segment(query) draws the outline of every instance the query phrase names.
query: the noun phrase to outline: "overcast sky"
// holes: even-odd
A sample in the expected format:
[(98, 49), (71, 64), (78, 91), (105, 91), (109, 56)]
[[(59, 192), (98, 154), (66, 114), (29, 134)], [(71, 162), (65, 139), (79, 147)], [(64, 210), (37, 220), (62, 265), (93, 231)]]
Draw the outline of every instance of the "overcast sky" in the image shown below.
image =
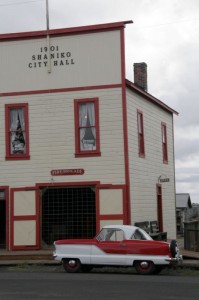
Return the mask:
[[(148, 92), (179, 112), (179, 116), (175, 116), (175, 149), (176, 171), (176, 193), (190, 193), (192, 203), (199, 202), (199, 83), (199, 0), (71, 0), (48, 0), (49, 6), (50, 29), (72, 27), (121, 21), (133, 20), (134, 23), (126, 26), (125, 40), (126, 54), (126, 78), (133, 81), (133, 62), (146, 62), (148, 66)], [(16, 32), (40, 30), (46, 29), (46, 0), (0, 0), (0, 34)]]

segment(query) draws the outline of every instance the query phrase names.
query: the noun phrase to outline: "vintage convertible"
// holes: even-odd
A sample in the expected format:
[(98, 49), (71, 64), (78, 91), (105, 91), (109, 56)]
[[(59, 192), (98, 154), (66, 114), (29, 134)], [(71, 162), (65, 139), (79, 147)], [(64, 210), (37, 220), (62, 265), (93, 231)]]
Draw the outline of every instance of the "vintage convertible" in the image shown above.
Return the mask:
[(53, 254), (54, 259), (63, 263), (63, 266), (66, 271), (71, 273), (80, 272), (87, 272), (91, 271), (93, 267), (102, 267), (106, 266), (123, 267), (134, 267), (139, 274), (158, 274), (164, 268), (178, 263), (182, 261), (182, 257), (179, 252), (177, 243), (174, 239), (169, 243), (161, 241), (155, 241), (143, 230), (139, 227), (127, 225), (109, 225), (103, 227), (94, 239), (68, 239), (58, 240), (54, 242), (55, 250)]

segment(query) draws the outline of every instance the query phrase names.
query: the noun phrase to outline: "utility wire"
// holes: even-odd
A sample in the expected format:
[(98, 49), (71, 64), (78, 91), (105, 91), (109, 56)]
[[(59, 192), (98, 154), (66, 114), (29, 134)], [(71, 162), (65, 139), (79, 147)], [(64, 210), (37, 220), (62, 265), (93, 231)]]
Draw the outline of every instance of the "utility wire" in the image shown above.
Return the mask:
[(196, 19), (191, 19), (179, 20), (168, 22), (159, 24), (155, 24), (146, 26), (143, 26), (137, 27), (135, 23), (134, 25), (135, 27), (133, 28), (138, 30), (141, 29), (148, 29), (158, 27), (177, 24), (179, 23), (183, 23), (192, 22), (199, 21), (199, 18), (194, 18)]
[(21, 4), (27, 4), (35, 2), (42, 2), (45, 0), (33, 0), (29, 1), (23, 1), (14, 3), (0, 4), (1, 8), (3, 6), (7, 7), (5, 6), (11, 6)]

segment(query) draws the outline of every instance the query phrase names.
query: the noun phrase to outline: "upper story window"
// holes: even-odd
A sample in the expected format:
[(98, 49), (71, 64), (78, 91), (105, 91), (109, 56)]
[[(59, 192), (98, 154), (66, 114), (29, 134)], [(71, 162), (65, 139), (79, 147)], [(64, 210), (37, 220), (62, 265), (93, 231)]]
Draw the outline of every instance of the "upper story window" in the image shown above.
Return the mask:
[(162, 123), (162, 147), (163, 157), (163, 161), (164, 163), (168, 163), (168, 152), (167, 137), (167, 128), (165, 123)]
[(28, 104), (9, 104), (5, 105), (6, 139), (6, 159), (29, 159), (29, 144), (28, 121)]
[(100, 156), (99, 133), (99, 113), (98, 98), (88, 99), (75, 100), (75, 131), (76, 135), (75, 139), (76, 143), (76, 157), (81, 156)]
[(142, 112), (138, 110), (137, 113), (137, 120), (138, 136), (138, 152), (140, 157), (145, 157), (145, 152), (144, 137), (144, 133), (143, 118), (143, 114)]

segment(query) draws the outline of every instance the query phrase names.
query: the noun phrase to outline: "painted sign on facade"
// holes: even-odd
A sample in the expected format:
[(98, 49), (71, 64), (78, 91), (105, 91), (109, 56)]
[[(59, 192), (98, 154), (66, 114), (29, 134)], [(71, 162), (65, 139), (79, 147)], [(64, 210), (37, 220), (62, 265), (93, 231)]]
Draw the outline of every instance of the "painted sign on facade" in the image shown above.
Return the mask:
[[(63, 36), (51, 36), (49, 42), (46, 37), (42, 38), (36, 36), (32, 39), (1, 41), (0, 54), (0, 87), (1, 93), (32, 92), (32, 91), (74, 88), (80, 87), (106, 85), (121, 84), (121, 60), (120, 31), (114, 31), (112, 32), (99, 32), (85, 35)], [(20, 72), (20, 76), (16, 76)]]
[(59, 176), (74, 175), (83, 175), (84, 173), (84, 169), (58, 169), (56, 170), (52, 170), (51, 173), (52, 176)]

